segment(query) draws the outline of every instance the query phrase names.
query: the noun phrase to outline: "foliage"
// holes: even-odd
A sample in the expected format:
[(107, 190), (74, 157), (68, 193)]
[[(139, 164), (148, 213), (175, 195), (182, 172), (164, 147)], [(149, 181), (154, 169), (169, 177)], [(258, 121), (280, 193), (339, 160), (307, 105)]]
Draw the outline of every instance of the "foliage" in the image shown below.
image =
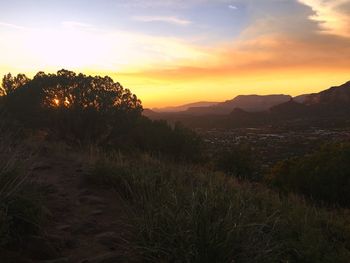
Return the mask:
[(17, 76), (13, 76), (9, 73), (3, 77), (2, 83), (2, 87), (0, 89), (0, 96), (9, 95), (15, 91), (18, 88), (27, 84), (30, 80), (26, 75), (22, 74), (18, 74)]
[(278, 163), (273, 168), (269, 177), (269, 182), (284, 192), (297, 192), (316, 200), (346, 206), (350, 206), (350, 144), (345, 143), (341, 144), (332, 144), (326, 145), (312, 154), (301, 157), (286, 160)]
[(95, 77), (78, 74), (65, 70), (61, 70), (54, 74), (46, 74), (40, 71), (31, 81), (25, 77), (18, 78), (5, 77), (3, 81), (3, 87), (6, 92), (6, 102), (7, 110), (12, 113), (15, 118), (22, 121), (27, 127), (36, 128), (45, 128), (65, 139), (77, 140), (83, 142), (94, 142), (115, 136), (127, 131), (133, 119), (140, 115), (142, 109), (141, 102), (128, 89), (124, 89), (120, 84), (115, 82), (110, 77)]
[(130, 215), (125, 225), (134, 232), (134, 237), (124, 241), (132, 248), (131, 254), (140, 256), (140, 262), (221, 262), (335, 262), (348, 262), (350, 255), (350, 232), (348, 219), (339, 212), (330, 212), (308, 206), (302, 201), (295, 198), (281, 199), (274, 193), (259, 185), (238, 184), (230, 177), (196, 168), (163, 162), (144, 156), (131, 160), (120, 155), (112, 159), (103, 158), (98, 161), (87, 178), (92, 184), (113, 187), (126, 203)]

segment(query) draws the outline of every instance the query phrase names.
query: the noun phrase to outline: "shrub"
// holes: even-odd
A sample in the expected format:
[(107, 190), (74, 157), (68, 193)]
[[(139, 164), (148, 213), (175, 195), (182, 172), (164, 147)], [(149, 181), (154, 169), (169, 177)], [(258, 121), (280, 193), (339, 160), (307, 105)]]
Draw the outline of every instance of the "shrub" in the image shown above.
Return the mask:
[(180, 123), (176, 123), (173, 128), (165, 121), (152, 121), (145, 117), (139, 120), (137, 127), (134, 130), (133, 137), (137, 147), (138, 148), (150, 153), (163, 155), (174, 159), (178, 161), (189, 161), (198, 162), (202, 160), (203, 146), (201, 138), (193, 131), (185, 127)]
[(256, 175), (254, 170), (255, 162), (252, 154), (251, 149), (246, 146), (242, 145), (237, 145), (230, 148), (221, 150), (213, 157), (214, 159), (216, 169), (217, 169), (237, 178), (244, 179), (254, 180), (258, 179)]
[(345, 143), (341, 144), (337, 144), (325, 145), (319, 150), (309, 155), (286, 160), (278, 163), (273, 168), (270, 174), (269, 179), (270, 183), (277, 187), (284, 192), (293, 192), (300, 193), (314, 200), (324, 202), (346, 206), (350, 206), (350, 144)]

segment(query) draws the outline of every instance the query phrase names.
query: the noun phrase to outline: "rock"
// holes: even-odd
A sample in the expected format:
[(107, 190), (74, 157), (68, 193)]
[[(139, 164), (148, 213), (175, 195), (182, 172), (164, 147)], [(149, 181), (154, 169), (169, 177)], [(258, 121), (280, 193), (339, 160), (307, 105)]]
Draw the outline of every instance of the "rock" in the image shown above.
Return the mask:
[(117, 253), (108, 253), (106, 254), (105, 254), (98, 256), (94, 258), (86, 259), (83, 260), (79, 263), (116, 263), (123, 262), (121, 255)]
[(40, 260), (49, 260), (54, 259), (58, 257), (58, 254), (55, 248), (45, 239), (41, 237), (37, 236), (33, 236), (29, 238), (28, 239), (26, 246), (26, 251), (28, 255), (31, 259)]

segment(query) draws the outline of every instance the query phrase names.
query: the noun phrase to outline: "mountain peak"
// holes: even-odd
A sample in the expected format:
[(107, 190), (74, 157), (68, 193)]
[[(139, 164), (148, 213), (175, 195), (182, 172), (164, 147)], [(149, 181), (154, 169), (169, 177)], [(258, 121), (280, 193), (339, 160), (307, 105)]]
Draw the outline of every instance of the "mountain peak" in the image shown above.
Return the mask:
[(307, 105), (324, 104), (339, 104), (350, 103), (350, 81), (347, 82), (339, 86), (334, 86), (328, 89), (318, 93), (312, 94), (311, 94), (306, 98), (304, 103)]

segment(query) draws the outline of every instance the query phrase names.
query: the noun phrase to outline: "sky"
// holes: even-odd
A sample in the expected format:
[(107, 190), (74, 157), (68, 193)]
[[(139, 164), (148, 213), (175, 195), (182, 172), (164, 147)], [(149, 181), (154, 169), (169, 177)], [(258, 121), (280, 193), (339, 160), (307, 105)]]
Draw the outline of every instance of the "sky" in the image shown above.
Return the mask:
[(224, 101), (242, 94), (284, 94), (297, 95), (319, 91), (350, 80), (350, 0), (10, 0), (0, 0), (0, 75), (24, 73), (32, 77), (37, 71), (54, 72), (63, 68), (94, 75), (108, 75), (136, 94), (143, 102), (144, 107), (161, 107), (199, 101)]

